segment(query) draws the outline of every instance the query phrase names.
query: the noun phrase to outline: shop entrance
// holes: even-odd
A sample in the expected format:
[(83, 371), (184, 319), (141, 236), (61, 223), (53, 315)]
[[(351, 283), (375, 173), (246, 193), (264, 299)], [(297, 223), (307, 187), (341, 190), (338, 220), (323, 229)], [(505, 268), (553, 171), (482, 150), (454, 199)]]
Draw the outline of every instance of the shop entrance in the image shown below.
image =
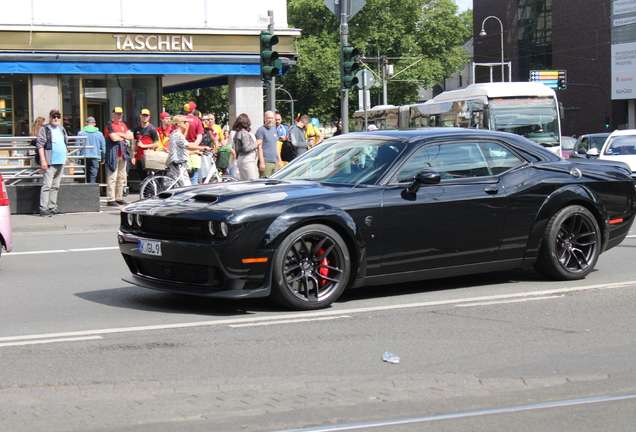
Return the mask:
[[(86, 118), (90, 116), (95, 117), (96, 125), (102, 133), (105, 129), (105, 125), (110, 121), (108, 108), (109, 104), (108, 100), (102, 99), (87, 99), (87, 105)], [(97, 180), (98, 183), (105, 185), (106, 181), (105, 165), (101, 164), (99, 170)], [(100, 188), (102, 194), (106, 189)]]

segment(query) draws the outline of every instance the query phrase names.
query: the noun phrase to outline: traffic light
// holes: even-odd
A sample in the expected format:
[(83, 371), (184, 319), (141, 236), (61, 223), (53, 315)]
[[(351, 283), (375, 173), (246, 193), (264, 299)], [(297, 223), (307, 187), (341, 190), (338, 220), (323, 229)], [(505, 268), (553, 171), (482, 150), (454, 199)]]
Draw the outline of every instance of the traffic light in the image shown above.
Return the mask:
[(604, 124), (606, 130), (609, 130), (610, 126), (610, 119), (609, 117), (605, 117)]
[(280, 63), (278, 53), (272, 49), (278, 42), (278, 37), (272, 34), (268, 31), (262, 31), (260, 34), (260, 56), (261, 76), (262, 80), (268, 81), (279, 73), (279, 67)]
[(345, 89), (349, 89), (354, 86), (358, 84), (358, 78), (355, 76), (357, 71), (359, 70), (359, 66), (356, 61), (360, 53), (358, 49), (350, 46), (344, 45), (342, 49), (343, 60), (341, 68), (342, 86)]
[(557, 88), (558, 90), (562, 90), (565, 89), (565, 79), (563, 78), (559, 78), (557, 84)]

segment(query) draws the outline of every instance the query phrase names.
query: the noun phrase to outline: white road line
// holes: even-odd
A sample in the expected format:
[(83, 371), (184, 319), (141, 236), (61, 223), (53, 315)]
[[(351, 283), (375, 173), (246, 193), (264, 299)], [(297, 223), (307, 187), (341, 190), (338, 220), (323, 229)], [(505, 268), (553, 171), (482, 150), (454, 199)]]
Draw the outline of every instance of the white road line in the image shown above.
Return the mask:
[(444, 420), (451, 420), (482, 416), (502, 414), (568, 407), (620, 401), (625, 400), (636, 399), (636, 394), (627, 394), (625, 395), (612, 395), (596, 397), (566, 400), (551, 402), (490, 409), (471, 411), (449, 414), (436, 415), (371, 422), (320, 427), (316, 427), (279, 431), (280, 432), (330, 432), (359, 430), (391, 426), (421, 423)]
[(18, 252), (14, 252), (3, 254), (3, 258), (13, 256), (23, 255), (46, 254), (61, 253), (78, 252), (95, 251), (110, 250), (114, 250), (119, 249), (118, 245), (113, 247), (103, 247), (93, 248), (71, 249), (52, 250), (42, 251), (38, 251)]
[(536, 297), (523, 299), (505, 300), (499, 301), (485, 302), (465, 304), (456, 305), (456, 307), (467, 307), (480, 306), (500, 304), (514, 303), (531, 301), (540, 300), (563, 298), (563, 294), (558, 296), (552, 296)]
[(628, 281), (626, 282), (574, 287), (519, 293), (434, 301), (415, 303), (408, 303), (352, 309), (337, 310), (337, 308), (326, 310), (307, 312), (291, 312), (274, 316), (253, 316), (205, 321), (143, 326), (118, 328), (114, 328), (69, 332), (18, 336), (0, 337), (0, 342), (4, 342), (50, 338), (100, 335), (135, 332), (178, 329), (250, 323), (307, 318), (314, 318), (339, 315), (347, 315), (396, 310), (465, 303), (534, 297), (600, 289), (615, 289), (636, 286), (636, 281)]
[(36, 340), (32, 341), (18, 342), (4, 343), (0, 343), (0, 347), (17, 346), (31, 345), (52, 343), (67, 342), (90, 340), (103, 339), (103, 337), (99, 336), (91, 336), (89, 337), (66, 338), (50, 339)]
[(351, 316), (345, 315), (343, 316), (328, 317), (318, 318), (308, 318), (302, 319), (284, 320), (280, 320), (268, 322), (258, 323), (253, 323), (241, 324), (229, 325), (229, 327), (236, 328), (244, 327), (265, 326), (281, 324), (288, 324), (304, 322), (323, 321), (329, 320), (333, 320), (345, 318), (352, 318)]

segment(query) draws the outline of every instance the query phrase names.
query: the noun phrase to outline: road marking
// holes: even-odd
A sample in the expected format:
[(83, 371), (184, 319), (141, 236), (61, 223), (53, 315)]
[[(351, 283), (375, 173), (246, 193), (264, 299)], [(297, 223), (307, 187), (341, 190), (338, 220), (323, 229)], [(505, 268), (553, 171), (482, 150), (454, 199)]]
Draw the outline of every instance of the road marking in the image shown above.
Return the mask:
[(118, 245), (113, 247), (102, 247), (92, 248), (70, 249), (53, 250), (41, 251), (15, 252), (8, 253), (3, 255), (3, 258), (6, 257), (22, 255), (45, 254), (59, 253), (82, 252), (91, 251), (114, 250), (119, 249)]
[(307, 322), (333, 320), (345, 318), (353, 318), (347, 315), (342, 316), (316, 318), (295, 319), (289, 320), (278, 320), (269, 322), (257, 323), (253, 323), (239, 324), (229, 325), (229, 327), (236, 328), (244, 327), (265, 326), (281, 324), (287, 324), (305, 322)]
[(536, 297), (523, 299), (505, 300), (500, 301), (484, 302), (465, 304), (456, 305), (456, 307), (468, 307), (479, 306), (490, 305), (501, 304), (514, 303), (531, 301), (540, 300), (563, 298), (563, 294), (558, 296), (552, 296)]
[(625, 395), (615, 395), (566, 400), (550, 402), (481, 410), (471, 411), (449, 414), (436, 415), (381, 421), (320, 427), (316, 427), (279, 431), (280, 432), (327, 432), (361, 430), (381, 427), (402, 425), (437, 421), (444, 420), (450, 420), (491, 415), (506, 414), (520, 412), (568, 407), (626, 400), (636, 399), (636, 394), (627, 394)]
[(32, 345), (50, 343), (68, 342), (89, 340), (104, 339), (100, 336), (91, 336), (89, 337), (65, 338), (51, 339), (47, 339), (31, 341), (20, 342), (0, 343), (0, 347), (17, 346)]
[(531, 297), (553, 295), (582, 291), (623, 288), (636, 286), (636, 280), (611, 284), (599, 284), (595, 285), (553, 289), (549, 290), (476, 297), (390, 305), (338, 310), (334, 307), (333, 309), (308, 312), (293, 312), (272, 316), (254, 316), (204, 321), (131, 327), (102, 329), (70, 332), (18, 336), (0, 337), (0, 342), (66, 337), (75, 337), (112, 334), (166, 330), (250, 323), (307, 318), (315, 318), (338, 315), (349, 315), (384, 311), (408, 309), (457, 304)]

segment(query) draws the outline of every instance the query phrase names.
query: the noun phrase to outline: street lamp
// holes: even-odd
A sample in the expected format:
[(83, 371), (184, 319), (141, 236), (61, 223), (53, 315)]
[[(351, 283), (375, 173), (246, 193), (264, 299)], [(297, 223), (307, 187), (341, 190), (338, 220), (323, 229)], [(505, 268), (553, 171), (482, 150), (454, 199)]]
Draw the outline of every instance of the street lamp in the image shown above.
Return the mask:
[(487, 34), (484, 28), (484, 24), (488, 19), (492, 18), (496, 19), (499, 23), (501, 27), (501, 68), (502, 82), (504, 82), (504, 41), (503, 26), (502, 22), (498, 17), (494, 16), (488, 16), (483, 20), (482, 24), (482, 28), (479, 34), (479, 36), (486, 36)]

